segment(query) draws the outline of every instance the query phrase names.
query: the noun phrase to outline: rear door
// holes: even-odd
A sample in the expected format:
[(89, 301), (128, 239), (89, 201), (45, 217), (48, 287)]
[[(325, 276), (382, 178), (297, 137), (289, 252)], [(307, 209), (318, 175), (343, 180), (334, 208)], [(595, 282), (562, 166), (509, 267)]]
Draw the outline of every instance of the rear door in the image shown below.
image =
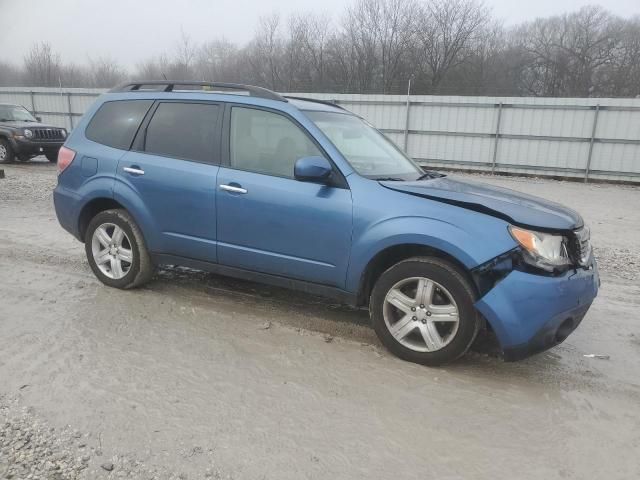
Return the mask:
[(220, 123), (222, 108), (220, 104), (207, 102), (161, 101), (156, 103), (147, 116), (134, 141), (133, 148), (122, 157), (118, 165), (117, 180), (114, 192), (115, 199), (124, 198), (137, 203), (135, 208), (141, 212), (140, 222), (144, 224), (145, 237), (151, 252), (174, 255), (212, 262), (217, 262), (216, 244), (215, 189), (219, 160)]

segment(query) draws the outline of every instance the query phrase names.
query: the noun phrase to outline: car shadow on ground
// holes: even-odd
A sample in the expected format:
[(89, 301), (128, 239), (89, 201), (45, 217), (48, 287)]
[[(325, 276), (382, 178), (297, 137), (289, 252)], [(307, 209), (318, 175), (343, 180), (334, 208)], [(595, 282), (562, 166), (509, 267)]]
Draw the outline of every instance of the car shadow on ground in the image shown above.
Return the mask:
[(171, 297), (175, 300), (223, 311), (228, 309), (241, 316), (255, 319), (258, 329), (261, 323), (273, 321), (283, 326), (320, 334), (328, 341), (332, 341), (334, 337), (346, 340), (374, 350), (376, 357), (412, 375), (428, 375), (437, 372), (445, 372), (460, 380), (467, 381), (485, 381), (499, 388), (509, 389), (516, 383), (523, 385), (545, 384), (561, 390), (575, 388), (589, 384), (602, 387), (601, 374), (597, 369), (589, 368), (575, 349), (565, 344), (527, 359), (515, 363), (504, 362), (497, 340), (492, 332), (484, 330), (480, 333), (468, 353), (454, 363), (435, 368), (425, 367), (402, 361), (387, 351), (379, 341), (370, 325), (368, 310), (335, 303), (321, 297), (181, 267), (164, 267), (159, 269), (154, 280), (146, 288)]
[[(371, 326), (368, 309), (337, 303), (333, 300), (313, 295), (249, 281), (242, 280), (177, 266), (167, 266), (159, 269), (156, 275), (156, 280), (150, 288), (154, 289), (164, 282), (176, 284), (183, 287), (183, 293), (188, 296), (192, 294), (204, 295), (212, 301), (242, 298), (238, 308), (246, 308), (246, 313), (253, 314), (262, 311), (275, 311), (279, 322), (295, 328), (303, 328), (329, 335), (339, 336), (358, 342), (371, 344), (383, 349)], [(472, 353), (502, 362), (500, 348), (494, 333), (483, 327), (471, 348)]]

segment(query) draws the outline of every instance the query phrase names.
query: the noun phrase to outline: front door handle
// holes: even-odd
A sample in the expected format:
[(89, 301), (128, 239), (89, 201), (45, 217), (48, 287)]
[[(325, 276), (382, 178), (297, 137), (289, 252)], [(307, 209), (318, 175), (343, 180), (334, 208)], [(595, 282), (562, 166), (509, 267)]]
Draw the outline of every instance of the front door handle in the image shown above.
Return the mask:
[(125, 172), (137, 175), (144, 175), (145, 171), (136, 166), (132, 166), (134, 167), (124, 167), (124, 169), (123, 169)]
[(248, 191), (242, 187), (230, 185), (221, 184), (222, 185), (219, 185), (220, 189), (231, 192), (235, 193), (246, 194)]

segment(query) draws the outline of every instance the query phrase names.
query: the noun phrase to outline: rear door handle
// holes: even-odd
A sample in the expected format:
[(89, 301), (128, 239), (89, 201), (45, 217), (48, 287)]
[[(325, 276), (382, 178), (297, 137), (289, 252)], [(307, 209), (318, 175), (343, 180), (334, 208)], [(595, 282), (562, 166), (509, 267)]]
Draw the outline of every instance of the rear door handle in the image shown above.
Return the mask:
[(222, 185), (219, 185), (220, 189), (231, 192), (236, 193), (244, 194), (248, 193), (248, 191), (242, 187), (230, 185), (220, 184)]
[(123, 171), (136, 175), (144, 175), (145, 171), (136, 166), (132, 166), (134, 167), (124, 167)]

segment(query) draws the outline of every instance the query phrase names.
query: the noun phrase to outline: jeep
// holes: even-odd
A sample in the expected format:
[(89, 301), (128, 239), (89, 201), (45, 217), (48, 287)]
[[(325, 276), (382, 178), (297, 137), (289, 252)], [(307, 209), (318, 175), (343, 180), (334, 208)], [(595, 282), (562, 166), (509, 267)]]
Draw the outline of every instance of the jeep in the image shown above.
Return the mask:
[(55, 127), (41, 123), (41, 119), (34, 117), (24, 106), (9, 104), (0, 104), (0, 163), (12, 163), (15, 159), (26, 161), (38, 155), (45, 155), (50, 162), (55, 162), (60, 148), (63, 144), (67, 136), (67, 129)]

